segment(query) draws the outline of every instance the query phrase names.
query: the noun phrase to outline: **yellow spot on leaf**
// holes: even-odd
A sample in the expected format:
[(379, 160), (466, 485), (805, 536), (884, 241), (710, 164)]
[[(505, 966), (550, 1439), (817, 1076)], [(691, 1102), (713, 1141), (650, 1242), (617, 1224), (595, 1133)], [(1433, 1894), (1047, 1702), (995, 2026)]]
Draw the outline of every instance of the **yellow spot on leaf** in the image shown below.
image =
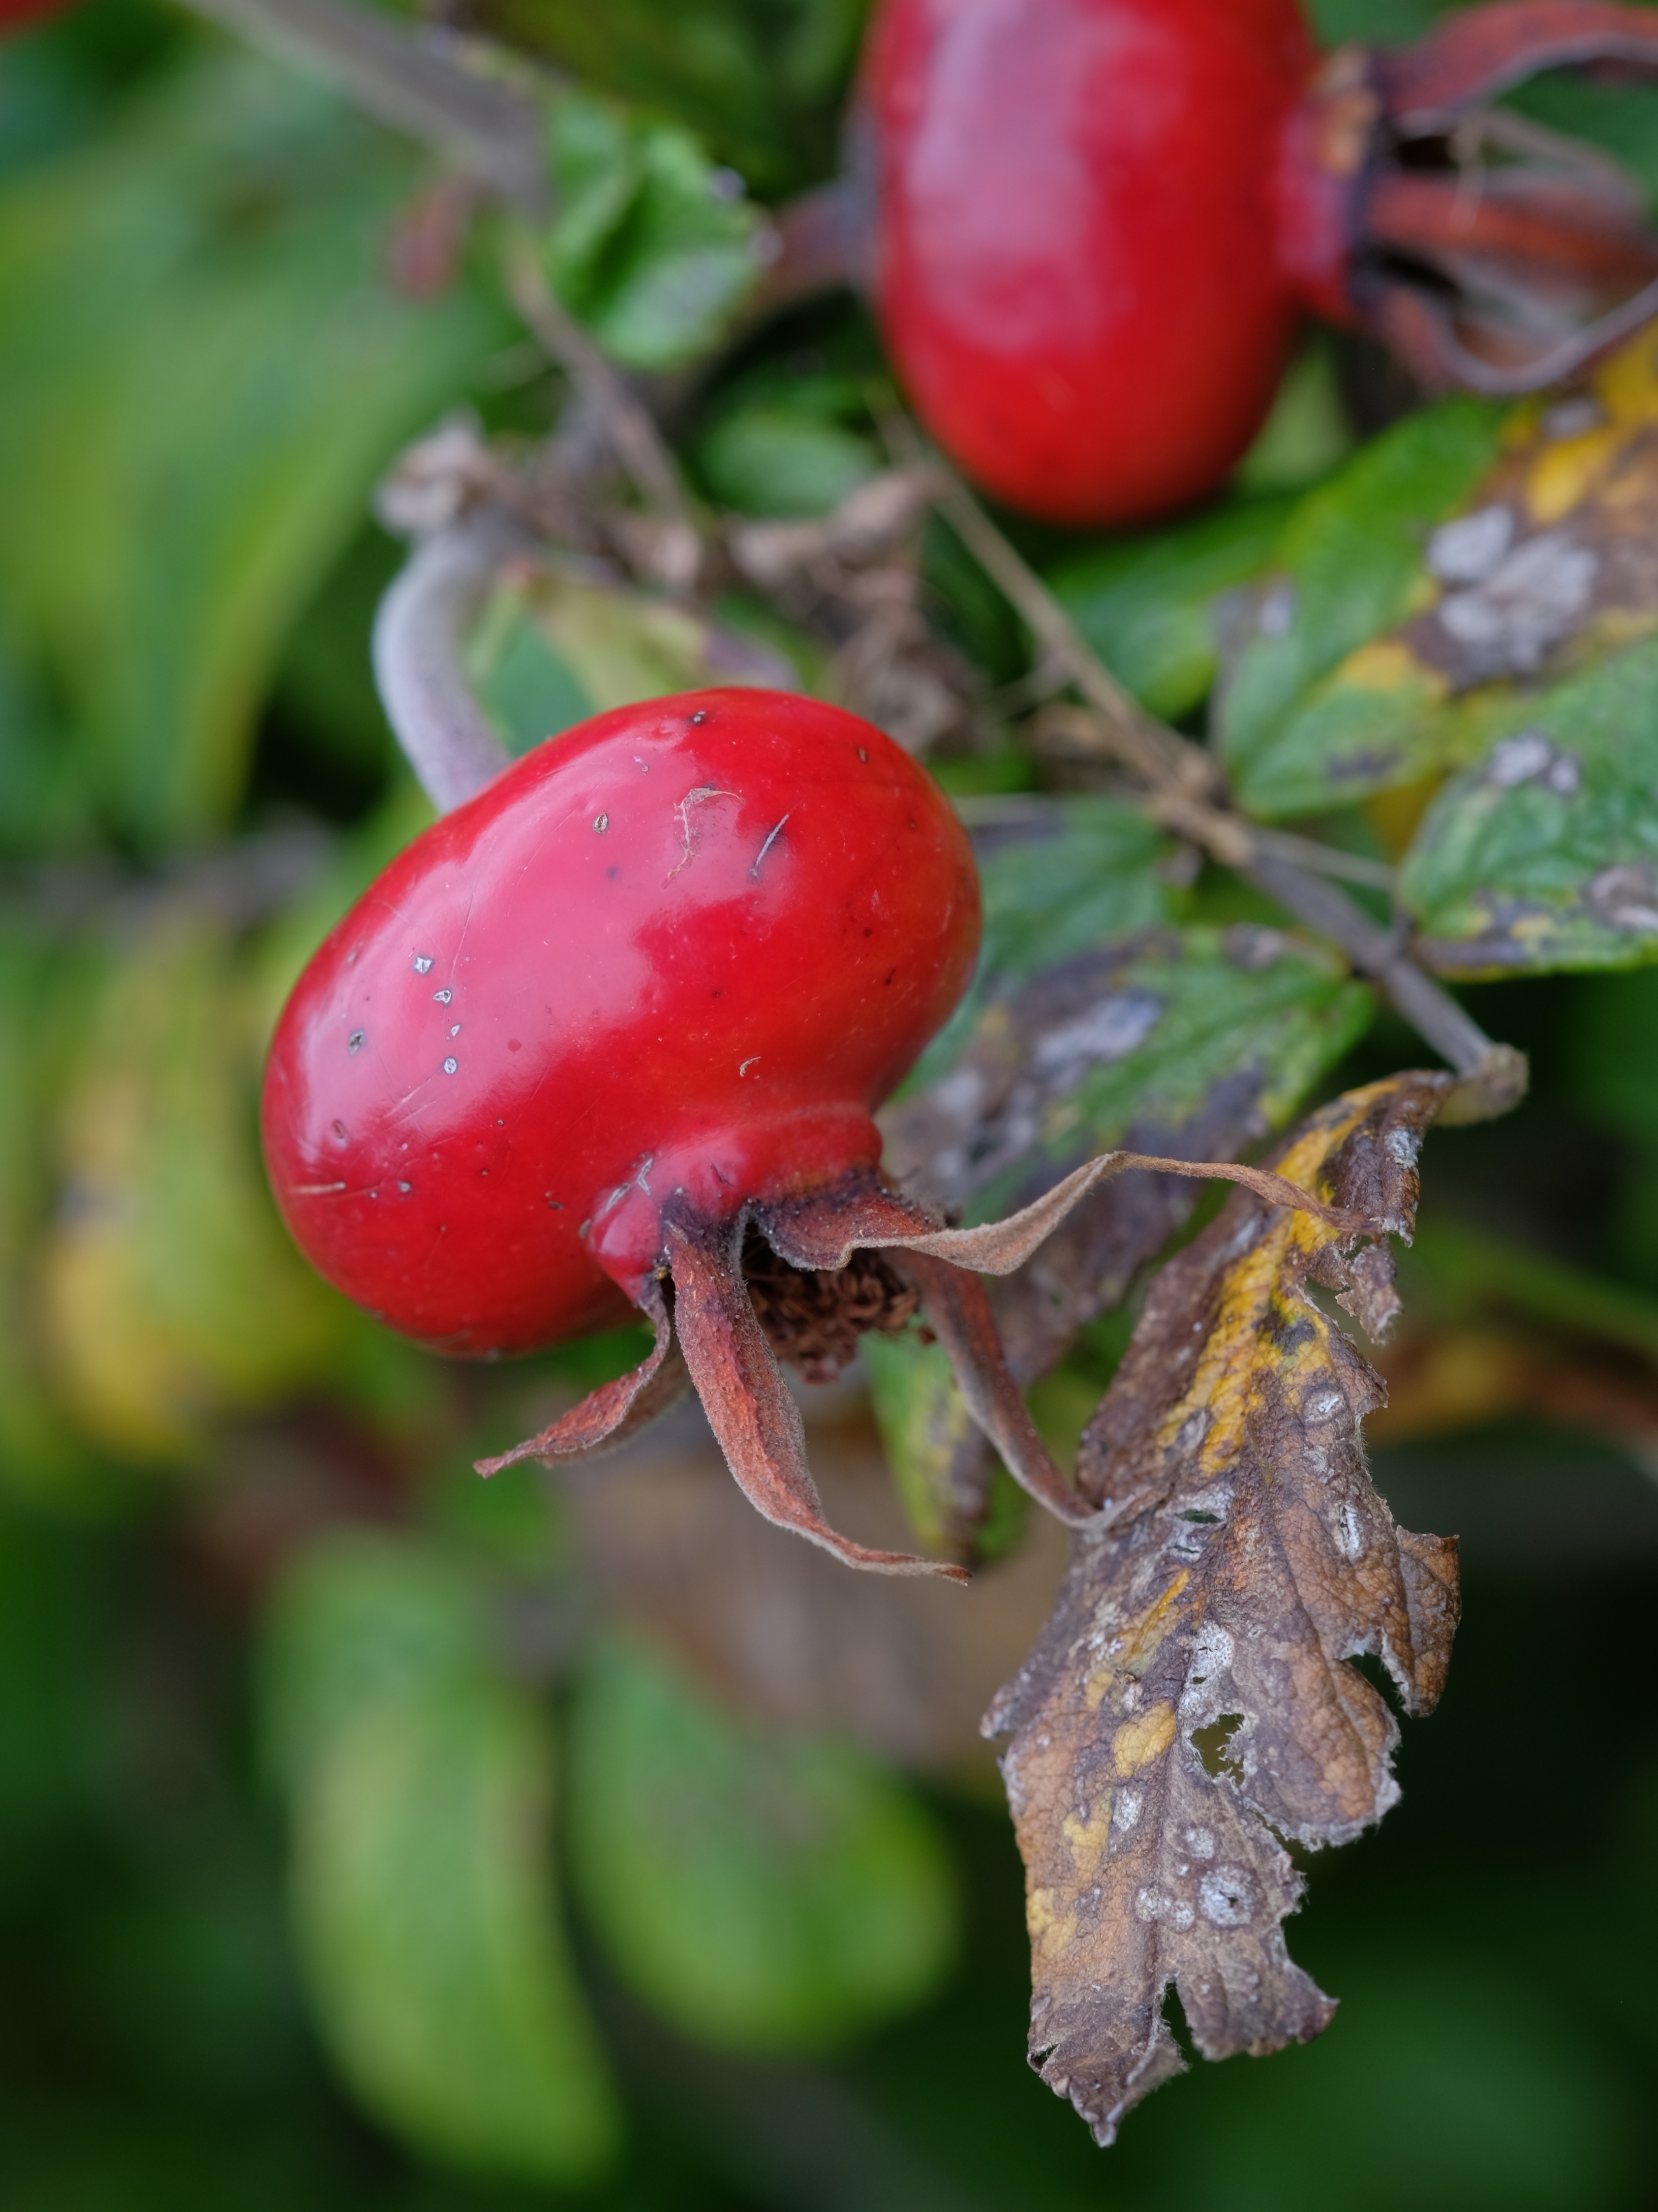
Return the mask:
[(1435, 700), (1444, 696), (1448, 688), (1444, 677), (1419, 660), (1406, 644), (1396, 639), (1385, 638), (1365, 643), (1349, 654), (1338, 671), (1334, 682), (1345, 688), (1382, 693), (1407, 690), (1422, 691)]
[(1062, 1822), (1062, 1832), (1070, 1845), (1078, 1881), (1087, 1882), (1096, 1872), (1106, 1850), (1109, 1833), (1112, 1804), (1109, 1792), (1102, 1796), (1085, 1820), (1072, 1813)]
[(1622, 439), (1619, 428), (1611, 425), (1543, 447), (1527, 476), (1525, 494), (1528, 512), (1534, 523), (1544, 526), (1561, 520), (1595, 489), (1618, 453)]
[(1161, 1755), (1172, 1741), (1175, 1728), (1175, 1709), (1169, 1703), (1161, 1701), (1120, 1727), (1113, 1738), (1112, 1753), (1119, 1774), (1128, 1777)]
[(1113, 1640), (1115, 1647), (1108, 1661), (1090, 1675), (1084, 1692), (1089, 1710), (1096, 1710), (1108, 1689), (1122, 1676), (1140, 1674), (1175, 1623), (1178, 1601), (1189, 1580), (1189, 1570), (1180, 1570), (1158, 1599), (1139, 1619)]

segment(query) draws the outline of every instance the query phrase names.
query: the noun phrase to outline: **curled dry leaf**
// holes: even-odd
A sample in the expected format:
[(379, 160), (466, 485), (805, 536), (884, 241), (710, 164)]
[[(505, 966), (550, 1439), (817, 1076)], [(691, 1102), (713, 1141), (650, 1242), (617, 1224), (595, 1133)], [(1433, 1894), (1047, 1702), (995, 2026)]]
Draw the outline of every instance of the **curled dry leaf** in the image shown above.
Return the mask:
[(1389, 1768), (1398, 1729), (1384, 1699), (1349, 1662), (1363, 1652), (1381, 1656), (1410, 1712), (1430, 1710), (1442, 1685), (1457, 1612), (1455, 1542), (1399, 1530), (1366, 1472), (1358, 1425), (1383, 1395), (1375, 1373), (1309, 1293), (1315, 1282), (1379, 1336), (1396, 1312), (1387, 1233), (1410, 1236), (1418, 1191), (1416, 1152), (1452, 1079), (1410, 1073), (1346, 1095), (1312, 1115), (1274, 1158), (1278, 1171), (1364, 1218), (1374, 1242), (1355, 1241), (1305, 1212), (1278, 1212), (1246, 1188), (1156, 1280), (1123, 1365), (1083, 1440), (1079, 1487), (1102, 1510), (1097, 1531), (1079, 1532), (1056, 1612), (1035, 1651), (987, 1715), (986, 1733), (1014, 1735), (1002, 1766), (1026, 1864), (1033, 1958), (1032, 2063), (1108, 2143), (1125, 2110), (1183, 2064), (1161, 2009), (1171, 1981), (1205, 2057), (1264, 2052), (1320, 2033), (1334, 2007), (1288, 1957), (1280, 1925), (1302, 1889), (1283, 1844), (1347, 1841), (1398, 1797)]

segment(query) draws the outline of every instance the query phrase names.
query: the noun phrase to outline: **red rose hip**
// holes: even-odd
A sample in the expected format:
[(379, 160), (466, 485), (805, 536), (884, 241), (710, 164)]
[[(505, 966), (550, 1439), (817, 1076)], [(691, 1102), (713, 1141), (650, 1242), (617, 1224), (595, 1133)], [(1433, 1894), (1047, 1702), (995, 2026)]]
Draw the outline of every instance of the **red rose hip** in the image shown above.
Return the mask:
[[(981, 1285), (926, 1251), (938, 1239), (930, 1219), (882, 1185), (872, 1113), (950, 1013), (972, 971), (981, 927), (976, 869), (957, 818), (926, 773), (878, 730), (827, 704), (736, 689), (703, 692), (602, 714), (538, 748), (423, 834), (381, 877), (318, 951), (282, 1015), (266, 1071), (262, 1125), (272, 1186), (295, 1240), (325, 1278), (398, 1329), (439, 1350), (476, 1356), (526, 1350), (647, 1313), (658, 1334), (650, 1358), (511, 1455), (563, 1457), (616, 1442), (695, 1382), (736, 1474), (762, 1511), (862, 1566), (961, 1571), (850, 1543), (825, 1527), (772, 1341), (788, 1353), (786, 1327), (762, 1328), (742, 1273), (744, 1238), (762, 1230), (786, 1262), (835, 1288), (854, 1244), (902, 1241), (939, 1275), (924, 1301), (976, 1377), (998, 1363)], [(1061, 1510), (1070, 1500), (1004, 1375), (975, 1382), (1006, 1457)], [(878, 1261), (858, 1272), (858, 1326), (869, 1326), (872, 1280), (901, 1320), (917, 1292)]]
[(475, 1355), (524, 1351), (622, 1320), (659, 1258), (659, 1202), (678, 1190), (715, 1215), (820, 1186), (880, 1156), (872, 1115), (957, 1003), (977, 954), (980, 902), (971, 850), (952, 810), (924, 770), (872, 726), (819, 702), (729, 690), (604, 714), (537, 749), (416, 841), (342, 922), (313, 960), (278, 1028), (266, 1079), (263, 1129), (273, 1184), (292, 1232), (321, 1273), (401, 1331), (444, 1351)]

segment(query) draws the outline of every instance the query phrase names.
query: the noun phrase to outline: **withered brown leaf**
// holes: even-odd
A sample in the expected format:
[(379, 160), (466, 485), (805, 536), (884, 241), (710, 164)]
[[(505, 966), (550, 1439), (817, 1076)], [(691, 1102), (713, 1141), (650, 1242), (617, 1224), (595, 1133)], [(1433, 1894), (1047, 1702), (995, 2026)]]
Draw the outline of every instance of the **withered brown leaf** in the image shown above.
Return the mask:
[(1387, 1233), (1412, 1233), (1419, 1140), (1451, 1085), (1445, 1075), (1407, 1073), (1348, 1094), (1314, 1113), (1272, 1157), (1280, 1173), (1373, 1224), (1360, 1240), (1239, 1188), (1208, 1229), (1157, 1278), (1123, 1364), (1083, 1440), (1079, 1486), (1102, 1510), (1100, 1530), (1074, 1534), (1072, 1564), (1044, 1638), (985, 1718), (986, 1734), (1013, 1733), (1002, 1766), (1025, 1864), (1033, 1958), (1032, 2063), (1108, 2143), (1124, 2112), (1184, 2063), (1161, 2011), (1171, 1981), (1203, 2056), (1265, 2052), (1321, 2032), (1334, 2006), (1289, 1958), (1280, 1924), (1302, 1893), (1284, 1841), (1314, 1846), (1350, 1839), (1398, 1797), (1389, 1764), (1399, 1731), (1387, 1703), (1350, 1660), (1378, 1654), (1410, 1712), (1428, 1711), (1441, 1692), (1457, 1612), (1455, 1542), (1400, 1531), (1369, 1480), (1360, 1436), (1361, 1418), (1384, 1397), (1378, 1377), (1308, 1290), (1319, 1284), (1378, 1337), (1396, 1312)]

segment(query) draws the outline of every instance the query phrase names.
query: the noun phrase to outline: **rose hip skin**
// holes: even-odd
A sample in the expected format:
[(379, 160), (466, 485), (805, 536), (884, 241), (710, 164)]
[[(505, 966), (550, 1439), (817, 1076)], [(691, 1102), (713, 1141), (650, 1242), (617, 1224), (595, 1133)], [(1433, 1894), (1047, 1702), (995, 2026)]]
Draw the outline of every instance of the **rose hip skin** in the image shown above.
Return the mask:
[(878, 15), (865, 72), (878, 185), (878, 299), (884, 339), (920, 414), (948, 451), (987, 489), (1023, 509), (1067, 524), (1124, 521), (1178, 505), (1212, 486), (1244, 450), (1270, 404), (1294, 325), (1297, 305), (1278, 260), (1276, 195), (1279, 138), (1311, 69), (1315, 53), (1295, 0), (888, 0)]
[(386, 872), (319, 950), (284, 1012), (269, 1060), (262, 1121), (271, 1182), (295, 1240), (327, 1279), (404, 1333), (452, 1354), (513, 1353), (625, 1321), (662, 1255), (658, 1204), (678, 1193), (706, 1219), (735, 1219), (744, 1205), (817, 1188), (879, 1160), (872, 1113), (955, 1006), (976, 957), (980, 908), (973, 857), (952, 810), (923, 770), (869, 724), (809, 699), (731, 689), (603, 714), (541, 746), (422, 835)]

